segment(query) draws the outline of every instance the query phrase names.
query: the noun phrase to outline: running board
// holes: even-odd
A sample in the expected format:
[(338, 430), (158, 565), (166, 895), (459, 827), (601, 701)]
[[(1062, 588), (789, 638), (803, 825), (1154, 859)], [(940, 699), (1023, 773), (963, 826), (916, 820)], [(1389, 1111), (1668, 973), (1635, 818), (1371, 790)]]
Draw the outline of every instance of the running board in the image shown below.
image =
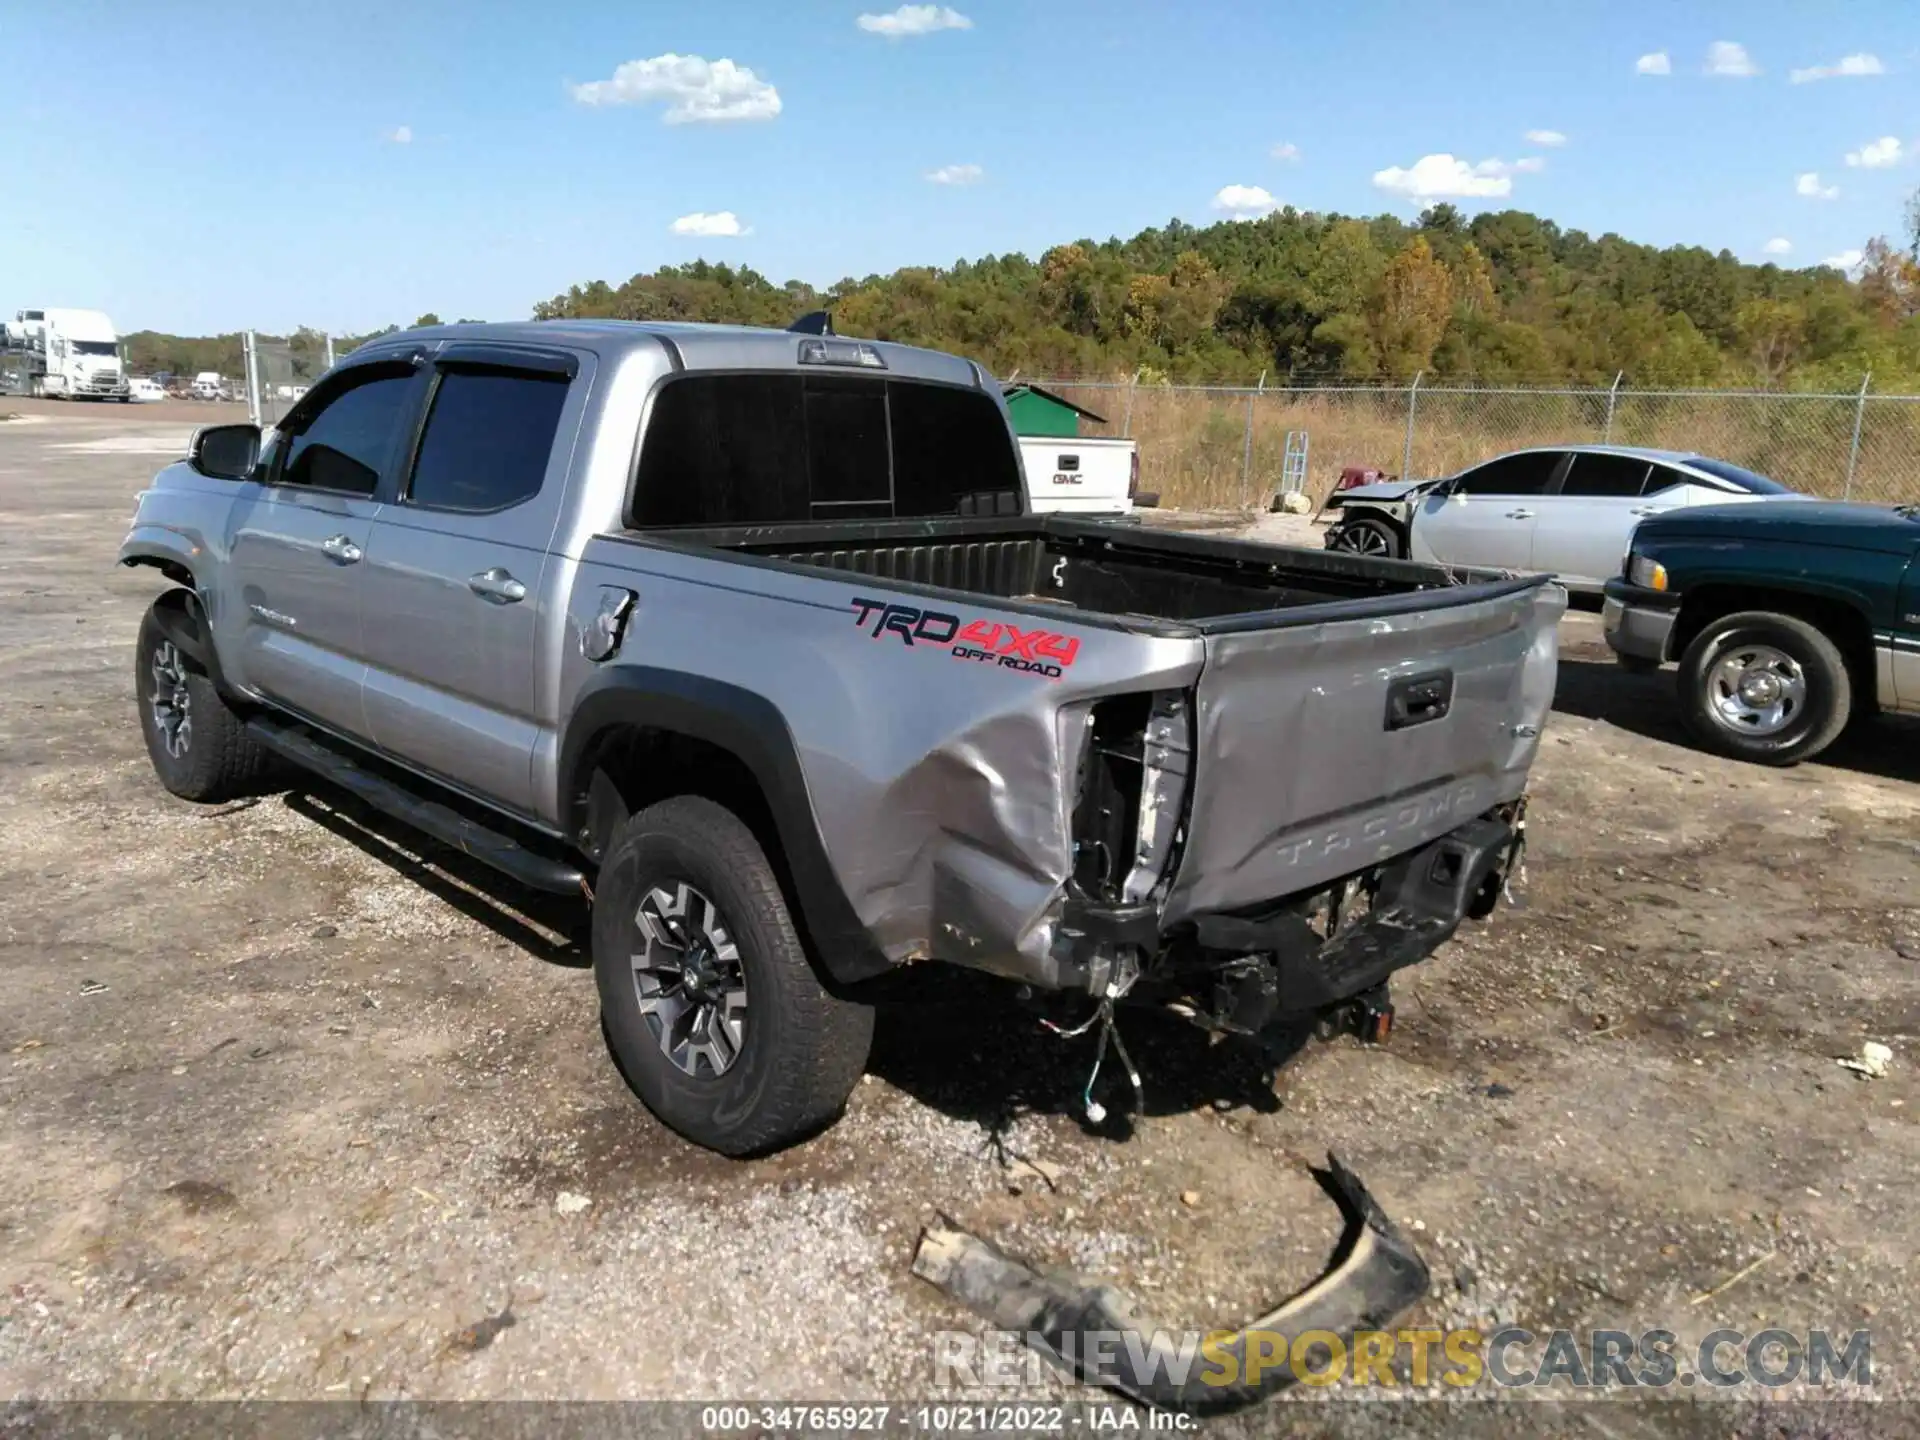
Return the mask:
[(253, 718), (246, 727), (250, 737), (282, 758), (341, 787), (379, 810), (534, 889), (553, 893), (578, 895), (586, 893), (583, 872), (576, 866), (535, 853), (508, 835), (461, 814), (446, 804), (421, 796), (291, 726), (263, 718)]

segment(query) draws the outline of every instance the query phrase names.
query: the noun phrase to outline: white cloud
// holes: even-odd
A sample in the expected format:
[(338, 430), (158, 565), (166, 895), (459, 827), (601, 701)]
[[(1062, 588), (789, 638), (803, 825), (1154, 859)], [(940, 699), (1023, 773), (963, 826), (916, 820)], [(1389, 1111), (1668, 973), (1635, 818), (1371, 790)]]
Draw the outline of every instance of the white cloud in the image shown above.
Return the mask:
[(668, 106), (663, 119), (669, 124), (769, 120), (780, 114), (783, 105), (775, 87), (728, 58), (709, 61), (701, 56), (670, 54), (622, 63), (609, 79), (570, 86), (575, 101), (592, 107), (663, 102)]
[(1861, 249), (1848, 249), (1822, 261), (1823, 266), (1836, 269), (1850, 274), (1861, 266), (1864, 256)]
[(931, 4), (903, 4), (896, 10), (882, 14), (862, 13), (855, 22), (861, 30), (893, 38), (916, 36), (949, 29), (962, 30), (971, 29), (973, 24), (970, 18), (948, 7)]
[(1803, 197), (1825, 200), (1833, 200), (1840, 194), (1838, 186), (1823, 186), (1818, 172), (1805, 172), (1796, 176), (1795, 193)]
[(1544, 147), (1552, 148), (1566, 145), (1567, 137), (1564, 133), (1552, 130), (1536, 129), (1525, 132), (1524, 138), (1530, 143)]
[(1822, 65), (1790, 70), (1790, 83), (1799, 84), (1829, 79), (1877, 76), (1885, 74), (1885, 68), (1879, 58), (1871, 53), (1862, 52), (1846, 56), (1831, 65)]
[(1511, 174), (1515, 168), (1500, 160), (1486, 160), (1473, 165), (1450, 154), (1442, 153), (1424, 156), (1410, 168), (1392, 167), (1376, 172), (1371, 179), (1377, 188), (1418, 200), (1436, 199), (1503, 197), (1512, 193)]
[(1656, 76), (1667, 76), (1671, 74), (1671, 59), (1666, 51), (1657, 51), (1640, 56), (1636, 63), (1636, 73), (1641, 75)]
[(1765, 253), (1771, 255), (1785, 255), (1791, 253), (1793, 246), (1791, 241), (1783, 237), (1775, 237), (1768, 240), (1763, 247)]
[(953, 186), (962, 186), (975, 184), (984, 177), (984, 169), (978, 164), (965, 163), (942, 166), (925, 174), (925, 179), (935, 184)]
[(744, 226), (733, 211), (717, 212), (697, 212), (682, 216), (672, 222), (670, 230), (674, 235), (710, 238), (737, 237), (751, 233), (750, 227)]
[(400, 125), (386, 134), (383, 138), (389, 143), (400, 145), (410, 144), (414, 138), (410, 126)]
[(1297, 161), (1300, 157), (1300, 148), (1292, 142), (1282, 142), (1273, 146), (1270, 153), (1272, 158), (1284, 161)]
[(1278, 207), (1279, 202), (1264, 187), (1230, 184), (1220, 189), (1213, 198), (1212, 205), (1214, 209), (1227, 213), (1232, 219), (1249, 220), (1266, 215)]
[(1888, 168), (1898, 164), (1904, 157), (1902, 142), (1895, 136), (1885, 136), (1866, 144), (1856, 151), (1848, 152), (1845, 156), (1845, 162), (1848, 167), (1869, 168)]
[(1710, 76), (1733, 78), (1750, 78), (1761, 73), (1743, 45), (1732, 41), (1716, 41), (1709, 46), (1703, 72)]
[(1518, 158), (1512, 166), (1513, 173), (1539, 173), (1545, 170), (1547, 163), (1544, 157), (1531, 156)]

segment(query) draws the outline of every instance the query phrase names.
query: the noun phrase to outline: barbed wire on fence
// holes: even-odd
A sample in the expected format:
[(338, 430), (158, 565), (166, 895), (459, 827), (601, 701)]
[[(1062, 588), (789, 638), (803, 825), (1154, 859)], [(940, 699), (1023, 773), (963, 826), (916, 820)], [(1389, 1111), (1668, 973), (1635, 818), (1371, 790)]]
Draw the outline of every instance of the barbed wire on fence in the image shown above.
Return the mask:
[(1142, 489), (1157, 490), (1167, 505), (1209, 509), (1260, 509), (1278, 491), (1288, 434), (1303, 435), (1309, 459), (1302, 488), (1316, 500), (1329, 492), (1346, 466), (1366, 466), (1419, 479), (1448, 474), (1512, 449), (1584, 443), (1613, 443), (1712, 456), (1745, 466), (1806, 494), (1887, 503), (1920, 500), (1920, 395), (1873, 395), (1868, 375), (1856, 390), (1830, 393), (1689, 388), (1582, 387), (1563, 384), (1483, 386), (1450, 381), (1259, 383), (1250, 386), (1143, 383), (1137, 378), (1035, 378), (1028, 381), (1107, 416), (1094, 432), (1127, 436), (1139, 442)]

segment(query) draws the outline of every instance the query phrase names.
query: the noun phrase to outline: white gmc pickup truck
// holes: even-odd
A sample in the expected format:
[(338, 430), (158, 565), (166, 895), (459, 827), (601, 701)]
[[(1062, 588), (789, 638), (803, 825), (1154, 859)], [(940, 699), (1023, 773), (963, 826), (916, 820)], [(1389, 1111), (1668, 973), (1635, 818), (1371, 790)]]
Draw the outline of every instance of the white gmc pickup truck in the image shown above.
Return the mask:
[(1130, 515), (1137, 504), (1149, 503), (1138, 494), (1139, 459), (1136, 441), (1120, 438), (1020, 436), (1018, 443), (1033, 512), (1109, 517)]

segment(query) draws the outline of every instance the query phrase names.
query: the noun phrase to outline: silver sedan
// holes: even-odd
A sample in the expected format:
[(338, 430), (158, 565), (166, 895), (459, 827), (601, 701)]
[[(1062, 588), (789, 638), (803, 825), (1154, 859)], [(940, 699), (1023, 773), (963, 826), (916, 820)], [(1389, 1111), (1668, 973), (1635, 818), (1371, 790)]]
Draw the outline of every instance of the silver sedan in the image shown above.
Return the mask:
[(1524, 450), (1504, 455), (1437, 482), (1397, 482), (1354, 488), (1339, 495), (1340, 517), (1326, 539), (1329, 547), (1444, 564), (1551, 573), (1571, 589), (1597, 592), (1618, 570), (1635, 526), (1645, 517), (1684, 506), (1801, 497), (1770, 479), (1728, 462), (1694, 454), (1625, 446), (1579, 445)]

